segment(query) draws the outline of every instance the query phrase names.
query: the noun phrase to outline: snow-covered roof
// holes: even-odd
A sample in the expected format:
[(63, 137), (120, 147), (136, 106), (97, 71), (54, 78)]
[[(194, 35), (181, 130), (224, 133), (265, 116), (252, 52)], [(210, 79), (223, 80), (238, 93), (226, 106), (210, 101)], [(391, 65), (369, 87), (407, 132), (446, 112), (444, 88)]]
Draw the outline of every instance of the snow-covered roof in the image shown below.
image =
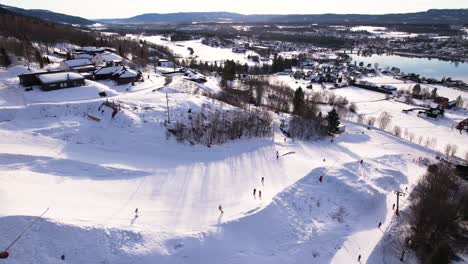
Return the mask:
[(138, 73), (132, 70), (128, 69), (124, 70), (120, 75), (119, 78), (133, 78), (138, 76)]
[(101, 57), (103, 61), (108, 62), (122, 61), (123, 59), (122, 57), (114, 53), (107, 53), (103, 54), (99, 54), (95, 56), (100, 56), (100, 59)]
[(81, 66), (92, 65), (92, 62), (88, 59), (73, 59), (71, 60), (67, 60), (63, 61), (64, 64), (70, 68), (77, 67)]
[(117, 72), (113, 73), (113, 76), (118, 76), (120, 78), (133, 78), (138, 76), (138, 73), (136, 71), (129, 69), (125, 68), (121, 68), (123, 69), (116, 71)]
[(75, 54), (74, 57), (76, 59), (92, 59), (94, 56), (93, 55), (84, 53), (85, 54)]
[(103, 74), (102, 75), (108, 74), (112, 74), (118, 71), (122, 71), (124, 68), (123, 66), (114, 66), (110, 67), (104, 67), (95, 71), (94, 73), (97, 75)]
[(78, 80), (83, 79), (85, 78), (81, 75), (77, 73), (73, 72), (58, 72), (60, 73), (42, 74), (37, 76), (42, 83), (54, 83), (69, 80)]

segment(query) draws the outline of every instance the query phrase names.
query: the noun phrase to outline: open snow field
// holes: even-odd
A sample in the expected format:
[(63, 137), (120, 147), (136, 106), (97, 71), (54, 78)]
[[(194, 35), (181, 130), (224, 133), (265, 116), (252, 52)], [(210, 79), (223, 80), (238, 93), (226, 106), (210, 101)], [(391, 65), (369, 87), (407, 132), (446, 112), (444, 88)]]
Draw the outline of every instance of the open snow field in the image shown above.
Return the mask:
[[(231, 48), (215, 47), (208, 46), (201, 43), (201, 39), (185, 41), (174, 41), (164, 40), (162, 36), (131, 36), (140, 39), (145, 40), (149, 42), (168, 47), (177, 56), (184, 58), (196, 58), (198, 61), (215, 63), (214, 62), (220, 63), (224, 63), (225, 60), (233, 60), (242, 64), (246, 63), (250, 66), (254, 66), (256, 63), (248, 59), (248, 56), (259, 56), (258, 53), (252, 51), (248, 51), (245, 53), (234, 53)], [(189, 46), (194, 50), (194, 54), (190, 56)]]
[[(426, 169), (412, 161), (419, 157), (433, 158), (436, 153), (378, 130), (372, 130), (353, 122), (346, 122), (347, 131), (333, 142), (328, 139), (313, 142), (291, 141), (276, 131), (273, 138), (244, 139), (209, 148), (178, 143), (171, 137), (167, 138), (163, 123), (166, 118), (166, 92), (169, 98), (171, 119), (187, 118), (189, 108), (196, 112), (202, 109), (228, 109), (232, 107), (200, 95), (203, 91), (216, 92), (219, 88), (212, 79), (206, 85), (194, 84), (177, 75), (169, 86), (162, 88), (165, 78), (156, 74), (135, 86), (116, 86), (109, 82), (87, 82), (87, 86), (52, 92), (30, 91), (18, 87), (16, 75), (20, 68), (13, 68), (10, 72), (0, 71), (0, 143), (0, 248), (8, 245), (35, 216), (50, 208), (44, 219), (39, 222), (10, 250), (11, 256), (5, 263), (65, 263), (59, 257), (64, 254), (68, 263), (353, 263), (360, 253), (364, 264), (371, 255), (377, 264), (381, 258), (374, 250), (394, 215), (391, 208), (395, 200), (393, 190), (411, 190)], [(368, 115), (378, 114), (380, 108), (391, 112), (395, 120), (421, 132), (432, 128), (431, 135), (450, 138), (466, 142), (463, 137), (457, 138), (445, 123), (460, 118), (451, 114), (440, 124), (401, 113), (399, 103), (388, 101), (358, 103), (359, 110)], [(354, 88), (332, 90), (357, 101), (379, 100), (381, 95)], [(108, 91), (108, 98), (122, 105), (122, 110), (112, 120), (110, 108), (97, 109), (105, 99), (97, 97), (97, 91)], [(85, 115), (97, 116), (102, 122), (91, 121)], [(261, 198), (252, 194), (254, 188), (263, 192)], [(139, 208), (139, 217), (135, 218), (134, 209)], [(218, 211), (219, 204), (223, 207), (224, 215)], [(282, 115), (274, 115), (278, 124)], [(318, 179), (322, 174), (325, 178), (321, 184)], [(275, 152), (280, 152), (280, 159), (276, 159)]]

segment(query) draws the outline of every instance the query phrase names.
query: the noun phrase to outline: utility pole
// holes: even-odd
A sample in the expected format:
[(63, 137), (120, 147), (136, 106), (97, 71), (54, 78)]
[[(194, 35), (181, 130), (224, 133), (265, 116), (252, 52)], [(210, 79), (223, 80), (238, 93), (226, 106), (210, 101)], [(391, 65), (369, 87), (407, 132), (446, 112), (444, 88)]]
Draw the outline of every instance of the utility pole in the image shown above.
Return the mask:
[(169, 102), (168, 98), (168, 94), (166, 92), (166, 96), (167, 110), (167, 120), (169, 124), (170, 122), (170, 116), (169, 109), (168, 100)]
[(395, 213), (398, 217), (399, 215), (399, 198), (400, 196), (404, 196), (407, 195), (403, 192), (398, 191), (394, 191), (394, 192), (397, 196), (396, 210)]

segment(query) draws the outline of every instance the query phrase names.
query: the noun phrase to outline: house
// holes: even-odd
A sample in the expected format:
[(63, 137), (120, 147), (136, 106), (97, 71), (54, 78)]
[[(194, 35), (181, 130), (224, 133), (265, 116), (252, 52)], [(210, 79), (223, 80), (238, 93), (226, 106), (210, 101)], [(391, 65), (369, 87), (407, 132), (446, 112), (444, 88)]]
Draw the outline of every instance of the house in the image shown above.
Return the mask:
[(108, 67), (104, 67), (94, 71), (94, 79), (97, 80), (111, 79), (113, 74), (118, 71), (121, 71), (126, 67), (122, 66), (110, 66)]
[(128, 69), (124, 67), (124, 68), (120, 70), (113, 73), (111, 78), (119, 84), (121, 84), (132, 83), (138, 81), (141, 79), (142, 75), (140, 71), (137, 72), (133, 70), (129, 69)]
[(79, 74), (75, 72), (57, 72), (53, 73), (36, 75), (41, 85), (41, 89), (45, 91), (57, 90), (58, 89), (74, 87), (81, 86), (85, 85), (85, 78)]
[(445, 109), (448, 107), (449, 99), (445, 97), (438, 97), (436, 98), (432, 101), (440, 107), (440, 108)]
[(73, 56), (74, 59), (87, 59), (91, 60), (94, 56), (95, 55), (84, 53), (75, 53)]
[(302, 68), (305, 69), (313, 69), (319, 64), (313, 61), (304, 61), (302, 64)]
[(95, 67), (92, 62), (88, 59), (73, 59), (71, 60), (65, 60), (60, 63), (60, 68), (65, 71), (85, 72), (95, 71)]
[(380, 88), (388, 92), (395, 93), (396, 93), (397, 89), (397, 87), (389, 85), (381, 85)]
[(25, 87), (29, 87), (35, 85), (40, 85), (39, 79), (36, 77), (41, 74), (46, 74), (49, 72), (43, 71), (39, 72), (22, 74), (18, 75), (20, 84)]
[(113, 66), (122, 65), (123, 59), (122, 57), (114, 53), (99, 53), (101, 54), (96, 54), (92, 59), (91, 61), (96, 65), (98, 65)]
[(247, 51), (246, 48), (242, 47), (233, 47), (232, 50), (232, 52), (237, 53), (245, 53)]
[(100, 53), (111, 52), (115, 52), (117, 51), (113, 48), (105, 47), (80, 47), (82, 48), (78, 48), (74, 49), (74, 53), (82, 53), (95, 55)]
[(175, 66), (174, 62), (164, 59), (161, 59), (159, 60), (157, 65), (160, 67), (170, 68), (174, 68)]

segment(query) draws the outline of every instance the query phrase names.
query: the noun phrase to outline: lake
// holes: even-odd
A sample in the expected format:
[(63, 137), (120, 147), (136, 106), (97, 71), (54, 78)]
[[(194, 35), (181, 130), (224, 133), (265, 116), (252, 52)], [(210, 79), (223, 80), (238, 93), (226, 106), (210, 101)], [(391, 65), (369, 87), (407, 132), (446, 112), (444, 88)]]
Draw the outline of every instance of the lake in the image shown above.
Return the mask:
[(378, 63), (380, 68), (384, 69), (387, 67), (398, 67), (403, 73), (415, 73), (428, 78), (440, 79), (444, 77), (450, 77), (454, 80), (463, 80), (464, 82), (468, 82), (468, 63), (443, 61), (436, 59), (402, 57), (397, 55), (382, 55), (362, 56), (355, 54), (349, 54), (353, 60), (357, 62), (371, 63), (373, 68), (375, 63)]

